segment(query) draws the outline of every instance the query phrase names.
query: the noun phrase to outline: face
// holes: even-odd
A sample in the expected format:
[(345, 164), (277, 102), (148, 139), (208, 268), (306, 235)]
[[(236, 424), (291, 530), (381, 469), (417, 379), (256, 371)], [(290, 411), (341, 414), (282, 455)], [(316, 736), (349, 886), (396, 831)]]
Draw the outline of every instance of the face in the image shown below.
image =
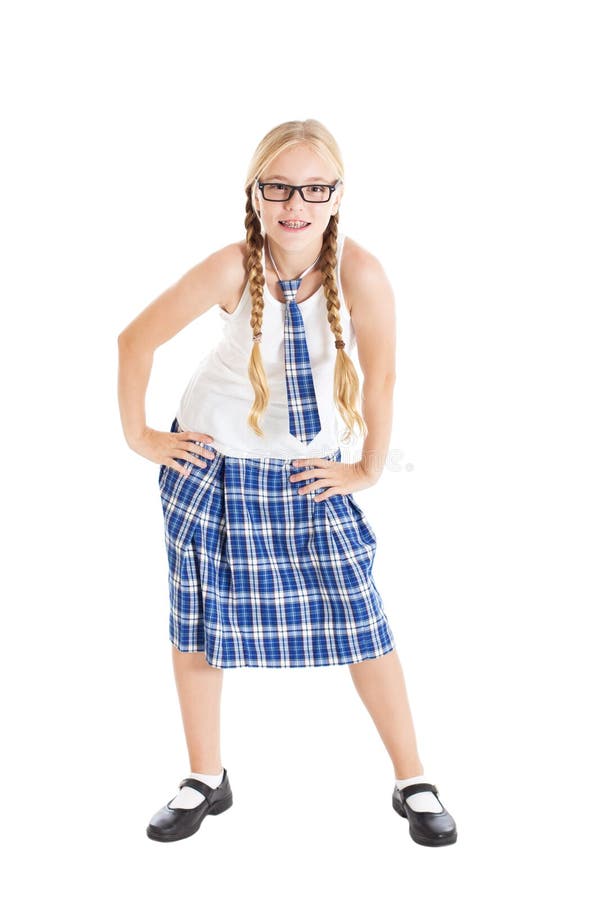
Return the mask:
[[(289, 249), (299, 249), (320, 239), (328, 224), (330, 217), (336, 213), (339, 207), (343, 193), (343, 185), (339, 183), (328, 202), (314, 203), (304, 201), (297, 190), (288, 201), (265, 201), (259, 188), (255, 187), (255, 205), (262, 222), (263, 231), (278, 244)], [(297, 144), (281, 152), (270, 164), (260, 177), (260, 182), (274, 182), (293, 185), (327, 184), (332, 185), (339, 179), (336, 173), (310, 146)], [(281, 224), (287, 220), (301, 220), (309, 225), (294, 230)]]

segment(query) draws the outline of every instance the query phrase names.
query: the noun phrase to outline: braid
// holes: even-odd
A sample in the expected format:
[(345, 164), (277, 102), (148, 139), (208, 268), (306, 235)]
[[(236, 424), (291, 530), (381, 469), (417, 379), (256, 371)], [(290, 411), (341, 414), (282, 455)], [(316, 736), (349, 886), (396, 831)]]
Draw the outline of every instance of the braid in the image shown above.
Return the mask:
[(246, 216), (245, 221), (247, 248), (248, 246), (247, 265), (249, 288), (252, 302), (250, 323), (253, 335), (253, 345), (248, 367), (248, 375), (255, 393), (254, 402), (249, 414), (247, 422), (254, 432), (261, 437), (265, 434), (259, 424), (259, 417), (267, 407), (270, 394), (261, 355), (260, 344), (264, 305), (263, 289), (265, 284), (265, 279), (262, 264), (262, 252), (264, 241), (259, 220), (252, 205), (251, 195), (252, 185), (247, 188)]
[(337, 350), (334, 374), (334, 400), (347, 429), (342, 436), (342, 441), (349, 440), (355, 424), (363, 437), (367, 434), (366, 424), (357, 409), (359, 386), (358, 376), (352, 360), (344, 350), (345, 344), (342, 337), (342, 328), (340, 314), (340, 302), (336, 277), (337, 261), (337, 244), (339, 213), (335, 213), (330, 219), (323, 237), (322, 262), (321, 266), (328, 321), (335, 340), (335, 346)]

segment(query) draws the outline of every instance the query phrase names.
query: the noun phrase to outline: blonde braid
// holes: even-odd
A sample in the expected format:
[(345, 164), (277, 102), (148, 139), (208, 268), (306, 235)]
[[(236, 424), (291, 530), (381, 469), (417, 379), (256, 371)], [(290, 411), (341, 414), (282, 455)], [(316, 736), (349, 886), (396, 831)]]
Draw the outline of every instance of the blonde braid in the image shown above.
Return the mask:
[(247, 195), (245, 225), (246, 229), (248, 282), (252, 302), (250, 322), (253, 335), (253, 345), (248, 367), (248, 375), (255, 394), (254, 402), (247, 420), (248, 424), (257, 435), (263, 437), (264, 433), (259, 424), (259, 418), (268, 406), (270, 394), (261, 355), (260, 344), (264, 305), (263, 291), (265, 280), (262, 263), (262, 252), (264, 241), (259, 220), (252, 204), (252, 184), (246, 190)]
[(340, 302), (336, 277), (337, 261), (337, 244), (339, 213), (336, 213), (330, 220), (323, 237), (321, 264), (322, 278), (326, 300), (327, 318), (334, 336), (337, 352), (334, 373), (334, 401), (347, 428), (341, 439), (344, 443), (349, 440), (356, 424), (362, 437), (367, 433), (366, 423), (357, 409), (359, 386), (358, 376), (352, 360), (344, 350), (345, 344), (342, 337), (342, 328), (340, 316)]

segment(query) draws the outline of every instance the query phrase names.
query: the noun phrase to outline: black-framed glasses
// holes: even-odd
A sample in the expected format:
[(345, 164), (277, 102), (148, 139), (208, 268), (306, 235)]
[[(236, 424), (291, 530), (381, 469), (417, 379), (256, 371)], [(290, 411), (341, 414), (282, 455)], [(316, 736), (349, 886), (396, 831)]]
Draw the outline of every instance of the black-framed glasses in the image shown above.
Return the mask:
[(313, 184), (296, 186), (275, 182), (258, 182), (258, 186), (261, 191), (263, 198), (268, 201), (281, 202), (286, 202), (292, 197), (293, 193), (297, 190), (304, 201), (312, 203), (321, 203), (328, 202), (337, 186), (342, 180), (338, 180), (333, 185), (321, 184)]

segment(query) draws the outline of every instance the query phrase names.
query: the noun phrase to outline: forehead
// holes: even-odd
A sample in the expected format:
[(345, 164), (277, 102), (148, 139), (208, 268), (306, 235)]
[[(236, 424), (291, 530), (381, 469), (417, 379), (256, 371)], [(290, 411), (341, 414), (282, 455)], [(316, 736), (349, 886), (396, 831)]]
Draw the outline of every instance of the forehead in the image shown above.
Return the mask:
[[(278, 173), (268, 173), (264, 176), (264, 180), (268, 181), (279, 180), (285, 182), (289, 182), (292, 176)], [(318, 176), (306, 177), (303, 179), (303, 183), (325, 183), (329, 180), (325, 176), (321, 175), (322, 176), (316, 175)]]
[(335, 179), (335, 174), (324, 160), (312, 147), (302, 144), (296, 144), (279, 153), (272, 161), (263, 173), (261, 180), (278, 180), (290, 183), (327, 183)]

